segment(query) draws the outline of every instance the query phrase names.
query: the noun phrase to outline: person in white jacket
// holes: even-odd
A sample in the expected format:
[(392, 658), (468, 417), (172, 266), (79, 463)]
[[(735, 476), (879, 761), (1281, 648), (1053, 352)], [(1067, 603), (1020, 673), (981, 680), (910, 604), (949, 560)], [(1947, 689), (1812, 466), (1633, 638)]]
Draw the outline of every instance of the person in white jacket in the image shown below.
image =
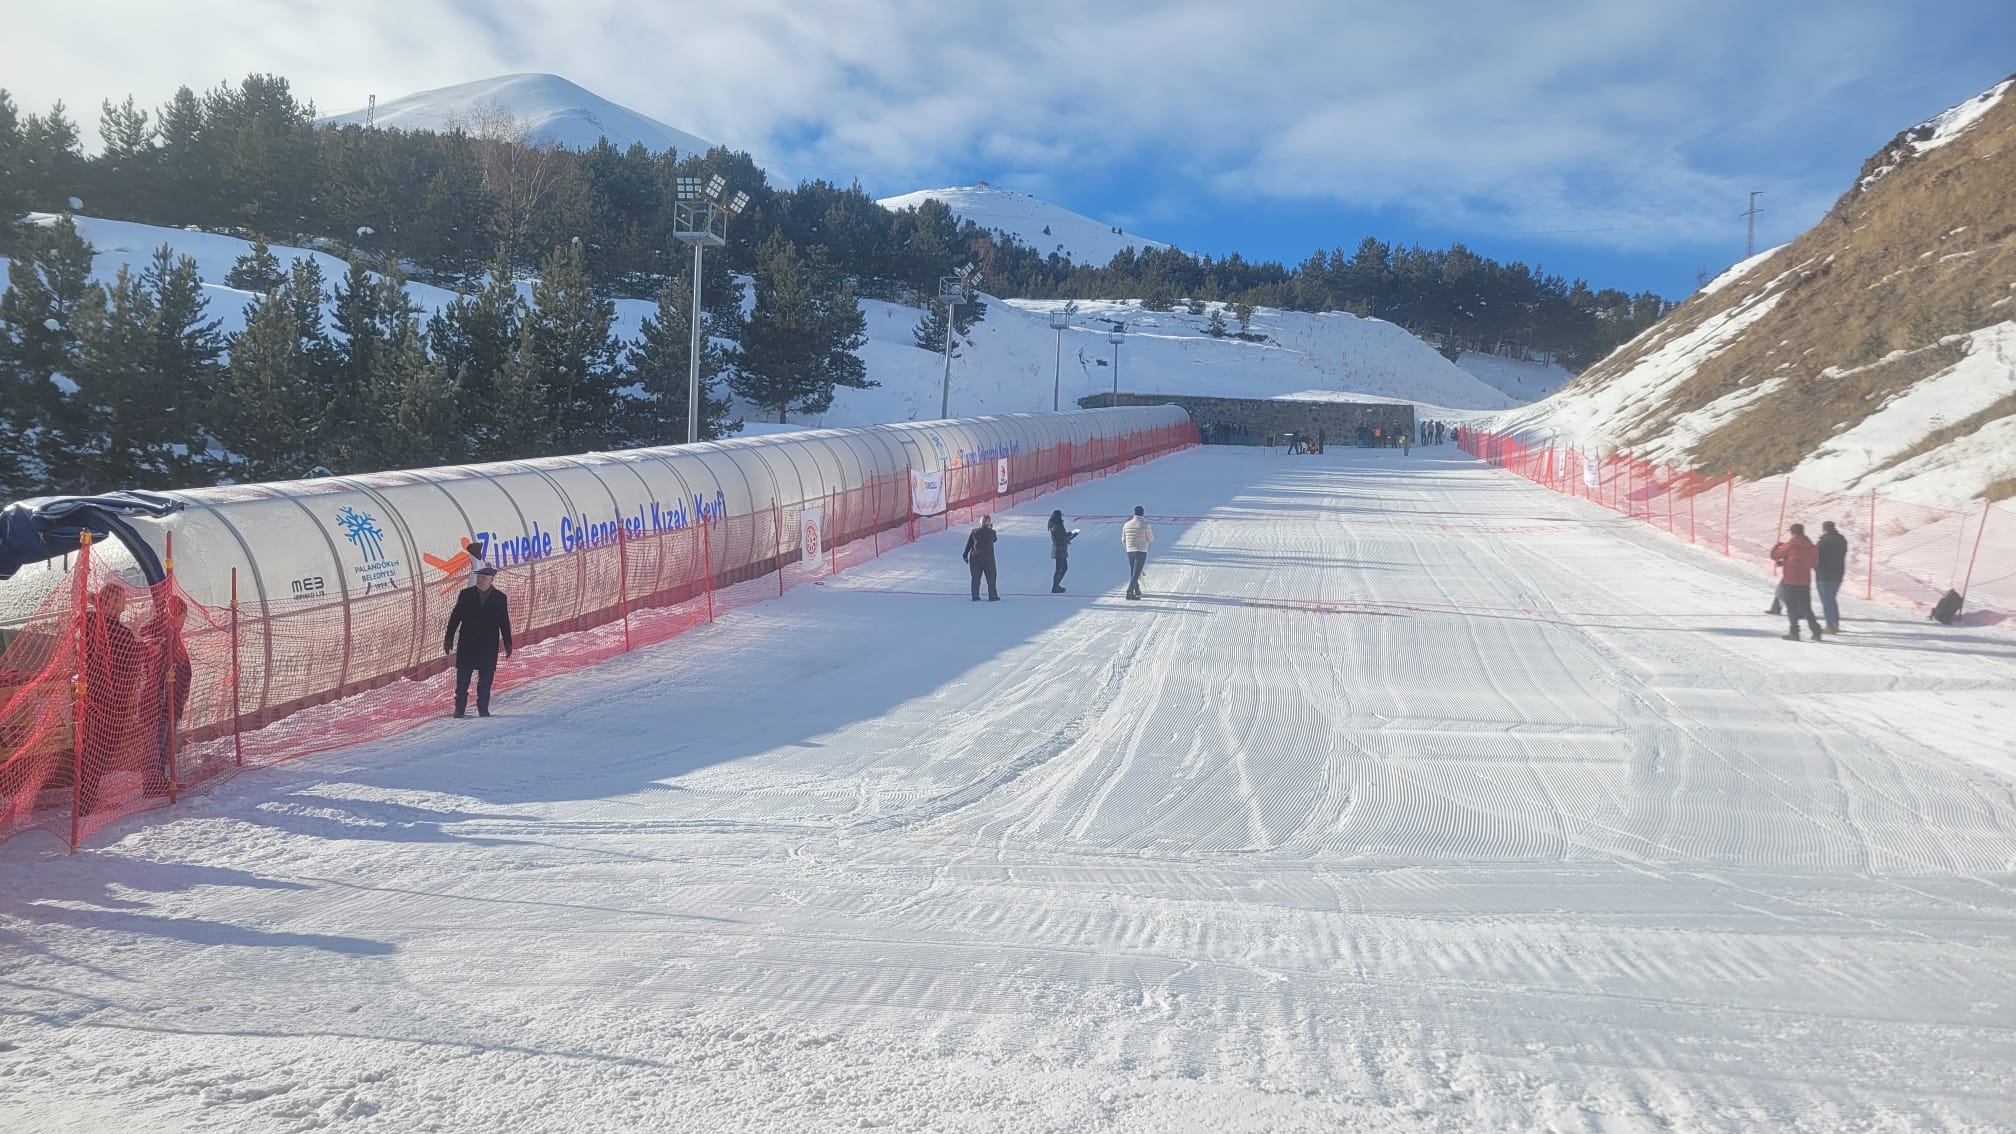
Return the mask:
[(1136, 506), (1131, 517), (1123, 524), (1122, 535), (1123, 545), (1129, 562), (1130, 574), (1126, 598), (1130, 600), (1141, 599), (1140, 578), (1145, 566), (1147, 551), (1153, 540), (1153, 530), (1144, 517), (1144, 507)]

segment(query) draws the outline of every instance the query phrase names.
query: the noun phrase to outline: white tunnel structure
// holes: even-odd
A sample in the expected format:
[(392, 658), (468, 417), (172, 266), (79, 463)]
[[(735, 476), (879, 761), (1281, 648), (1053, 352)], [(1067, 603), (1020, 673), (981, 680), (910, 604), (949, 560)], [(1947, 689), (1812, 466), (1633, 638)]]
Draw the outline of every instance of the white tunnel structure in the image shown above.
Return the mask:
[[(1189, 423), (1180, 407), (1145, 406), (816, 430), (681, 446), (168, 492), (182, 510), (158, 518), (130, 517), (92, 555), (137, 583), (158, 581), (172, 551), (176, 582), (196, 602), (219, 609), (231, 602), (234, 570), (241, 609), (264, 615), (266, 641), (250, 643), (240, 713), (262, 719), (440, 665), (439, 636), (454, 598), (449, 562), (470, 538), (482, 542), (510, 585), (538, 591), (538, 624), (518, 628), (521, 642), (609, 621), (615, 582), (589, 576), (591, 557), (570, 554), (639, 537), (709, 525), (711, 579), (729, 583), (778, 569), (797, 540), (768, 538), (769, 525), (719, 521), (820, 503), (837, 493), (880, 483), (875, 512), (884, 528), (907, 521), (908, 471), (927, 474), (1007, 458), (1018, 488), (1039, 483), (1038, 455), (1063, 447), (1138, 436)], [(0, 587), (17, 591), (1, 607), (22, 611), (61, 578), (53, 563), (48, 570), (26, 569)], [(855, 538), (864, 531), (835, 533), (830, 539)]]

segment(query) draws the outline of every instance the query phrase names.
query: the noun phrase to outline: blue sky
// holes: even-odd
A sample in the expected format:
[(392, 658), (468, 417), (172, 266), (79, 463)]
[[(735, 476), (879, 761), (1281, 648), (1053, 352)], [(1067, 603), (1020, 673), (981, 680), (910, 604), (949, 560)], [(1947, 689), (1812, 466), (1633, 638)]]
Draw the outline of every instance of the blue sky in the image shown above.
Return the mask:
[(1198, 251), (1295, 262), (1317, 247), (1352, 246), (1364, 235), (1439, 246), (1454, 242), (1602, 285), (1680, 295), (1742, 254), (1746, 193), (1762, 189), (1759, 246), (1784, 241), (1816, 221), (1883, 141), (2016, 71), (2016, 16), (2008, 0), (1780, 2), (1721, 0), (1384, 0), (1140, 3), (1102, 7), (1042, 0), (993, 5), (925, 0), (747, 0), (737, 5), (596, 0), (366, 0), (303, 7), (278, 0), (14, 0), (0, 54), (0, 78), (29, 110), (63, 97), (91, 125), (104, 95), (160, 103), (182, 82), (201, 88), (256, 70), (284, 73), (326, 112), (504, 72), (551, 71), (674, 126), (751, 151), (782, 179), (859, 180), (878, 196), (985, 179)]

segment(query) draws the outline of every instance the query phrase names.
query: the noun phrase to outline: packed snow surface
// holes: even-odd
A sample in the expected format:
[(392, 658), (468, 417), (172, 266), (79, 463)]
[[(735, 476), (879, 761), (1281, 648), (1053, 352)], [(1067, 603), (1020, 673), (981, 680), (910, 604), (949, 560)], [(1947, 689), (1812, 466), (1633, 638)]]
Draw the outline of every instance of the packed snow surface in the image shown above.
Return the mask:
[[(514, 691), (493, 720), (439, 721), (402, 738), (241, 777), (69, 858), (25, 838), (0, 849), (0, 1115), (7, 1130), (419, 1130), (1690, 1131), (1991, 1130), (2016, 1126), (2016, 763), (2016, 639), (1994, 630), (1948, 629), (1850, 601), (1848, 635), (1823, 645), (1780, 642), (1761, 575), (1443, 448), (1294, 458), (1248, 449), (1200, 449), (1033, 502), (1001, 519), (1005, 601), (969, 604), (955, 530), (601, 668)], [(1157, 519), (1144, 602), (1122, 601), (1118, 517), (1139, 502)], [(1051, 596), (1042, 518), (1057, 506), (1080, 528), (1064, 596)]]
[[(458, 128), (475, 135), (482, 133), (485, 121), (494, 109), (504, 111), (534, 138), (577, 150), (591, 149), (605, 137), (620, 150), (639, 142), (654, 153), (670, 149), (681, 155), (705, 154), (715, 144), (609, 101), (564, 78), (550, 74), (512, 74), (419, 92), (377, 104), (374, 121), (381, 128), (442, 132)], [(318, 120), (323, 125), (364, 125), (368, 112), (362, 108)]]
[(956, 217), (972, 221), (983, 230), (1005, 232), (1044, 256), (1055, 253), (1080, 264), (1104, 268), (1121, 249), (1164, 249), (1171, 245), (1138, 236), (1027, 194), (980, 185), (923, 190), (880, 200), (880, 204), (895, 211), (916, 206), (931, 198), (942, 201)]

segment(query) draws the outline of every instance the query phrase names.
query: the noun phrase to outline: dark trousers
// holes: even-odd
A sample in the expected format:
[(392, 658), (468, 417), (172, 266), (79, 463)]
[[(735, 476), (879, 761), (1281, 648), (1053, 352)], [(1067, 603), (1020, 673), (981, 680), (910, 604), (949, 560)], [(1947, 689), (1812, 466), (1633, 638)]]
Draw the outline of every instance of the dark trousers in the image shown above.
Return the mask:
[(992, 560), (984, 561), (969, 561), (972, 597), (977, 600), (979, 596), (981, 583), (984, 577), (990, 599), (999, 598), (997, 587), (997, 566)]
[(1055, 565), (1053, 573), (1053, 589), (1060, 587), (1068, 569), (1068, 557), (1064, 554), (1060, 553), (1055, 555)]
[(1767, 613), (1775, 615), (1783, 612), (1785, 589), (1783, 584), (1778, 584), (1774, 589), (1772, 601)]
[(468, 699), (470, 680), (473, 673), (477, 677), (476, 704), (479, 713), (488, 713), (491, 690), (497, 663), (495, 658), (482, 661), (466, 661), (458, 658), (456, 665), (455, 713), (459, 716), (465, 713)]
[(1127, 591), (1128, 597), (1137, 598), (1141, 597), (1140, 584), (1140, 577), (1144, 569), (1147, 556), (1146, 551), (1128, 551), (1127, 556), (1130, 569), (1130, 575)]
[(1811, 588), (1804, 585), (1781, 584), (1779, 590), (1790, 625), (1790, 633), (1797, 637), (1802, 620), (1810, 626), (1816, 638), (1821, 634), (1821, 626), (1811, 610)]
[(1815, 585), (1821, 604), (1822, 612), (1826, 625), (1831, 629), (1838, 627), (1840, 618), (1837, 596), (1844, 580), (1834, 579), (1816, 578)]

